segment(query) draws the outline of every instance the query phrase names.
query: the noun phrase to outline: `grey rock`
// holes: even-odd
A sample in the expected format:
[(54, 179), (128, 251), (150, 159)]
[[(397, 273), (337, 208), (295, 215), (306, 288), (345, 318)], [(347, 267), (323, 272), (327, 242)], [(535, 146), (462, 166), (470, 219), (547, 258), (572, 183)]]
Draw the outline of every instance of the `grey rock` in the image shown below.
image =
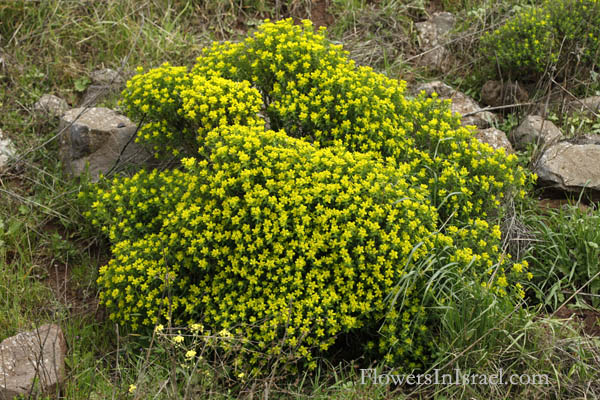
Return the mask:
[(151, 156), (143, 147), (135, 143), (133, 137), (136, 133), (137, 126), (126, 117), (106, 108), (77, 108), (69, 111), (60, 119), (59, 129), (61, 133), (60, 138), (59, 155), (66, 173), (76, 177), (81, 175), (88, 168), (92, 181), (96, 181), (100, 174), (131, 167), (135, 169), (142, 167)]
[(34, 111), (38, 114), (44, 115), (48, 115), (52, 117), (59, 117), (68, 111), (69, 107), (65, 100), (53, 95), (49, 94), (44, 94), (34, 105)]
[(514, 150), (512, 146), (505, 133), (497, 128), (491, 127), (492, 128), (483, 129), (478, 131), (475, 136), (480, 142), (486, 143), (496, 150), (500, 149), (504, 149), (507, 154), (513, 154)]
[(520, 125), (516, 129), (511, 132), (510, 137), (514, 145), (517, 150), (523, 150), (527, 148), (527, 145), (531, 143), (536, 144), (542, 147), (548, 146), (560, 140), (563, 136), (560, 130), (549, 120), (544, 120), (541, 116), (531, 115), (526, 117)]
[(92, 107), (96, 105), (102, 101), (107, 98), (107, 97), (111, 92), (110, 88), (102, 85), (90, 85), (86, 90), (81, 101), (81, 107)]
[(452, 13), (448, 12), (435, 12), (430, 19), (430, 20), (434, 25), (437, 31), (438, 36), (442, 36), (446, 35), (453, 29), (456, 22), (456, 17)]
[(586, 135), (581, 135), (569, 140), (570, 143), (577, 144), (589, 144), (600, 145), (600, 135), (594, 134), (584, 134)]
[(600, 113), (600, 96), (593, 96), (582, 99), (574, 100), (569, 103), (568, 106), (569, 111), (581, 112), (582, 113), (589, 116), (598, 116)]
[(412, 91), (417, 94), (423, 91), (425, 92), (427, 96), (432, 96), (435, 92), (441, 98), (448, 98), (452, 96), (456, 91), (450, 86), (441, 81), (432, 81), (418, 84), (414, 87)]
[(87, 88), (82, 99), (81, 104), (82, 107), (90, 107), (95, 105), (104, 100), (109, 96), (122, 90), (124, 82), (124, 79), (119, 72), (109, 68), (93, 71), (90, 75), (90, 79), (92, 80), (92, 84)]
[(483, 86), (481, 90), (481, 100), (483, 104), (494, 107), (505, 106), (513, 104), (523, 103), (529, 101), (529, 96), (526, 90), (517, 82), (504, 82), (489, 80)]
[[(488, 111), (483, 111), (479, 104), (467, 95), (454, 89), (448, 85), (440, 81), (431, 82), (417, 85), (413, 90), (416, 93), (423, 91), (429, 96), (436, 92), (440, 99), (449, 99), (452, 101), (451, 106), (451, 111), (463, 115), (462, 121), (462, 125), (473, 125), (481, 129), (489, 128), (494, 121), (498, 121), (496, 115)], [(463, 116), (467, 114), (471, 115)]]
[(125, 81), (118, 71), (108, 68), (93, 71), (90, 75), (90, 80), (91, 78), (93, 84), (106, 86), (122, 84)]
[(16, 154), (16, 150), (14, 145), (10, 139), (4, 136), (2, 130), (0, 130), (0, 171), (2, 171), (7, 165), (11, 159), (15, 158)]
[(449, 65), (448, 60), (451, 55), (448, 50), (444, 47), (444, 43), (448, 40), (449, 34), (454, 26), (457, 18), (452, 14), (447, 12), (439, 12), (433, 14), (429, 20), (414, 24), (417, 30), (420, 47), (423, 53), (418, 60), (421, 65), (437, 68), (444, 70), (446, 65)]
[(31, 392), (37, 399), (36, 395), (55, 391), (65, 381), (65, 366), (66, 344), (61, 328), (56, 325), (44, 325), (35, 330), (21, 333), (0, 342), (0, 400), (11, 400), (15, 397), (21, 395), (28, 396)]
[(581, 192), (584, 188), (597, 191), (600, 190), (600, 146), (595, 144), (575, 144), (565, 141), (550, 146), (542, 155), (536, 165), (534, 171), (538, 176), (539, 181), (549, 186), (568, 191)]

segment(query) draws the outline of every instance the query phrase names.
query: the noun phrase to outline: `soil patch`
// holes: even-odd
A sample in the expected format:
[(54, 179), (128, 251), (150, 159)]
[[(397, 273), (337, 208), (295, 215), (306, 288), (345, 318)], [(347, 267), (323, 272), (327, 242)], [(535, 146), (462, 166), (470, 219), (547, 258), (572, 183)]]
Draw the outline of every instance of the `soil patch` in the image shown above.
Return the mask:
[[(553, 199), (545, 198), (538, 201), (538, 204), (543, 211), (546, 211), (552, 209), (559, 209), (568, 207), (569, 205), (573, 205), (576, 203), (572, 200), (566, 199)], [(594, 209), (589, 205), (584, 204), (580, 202), (576, 204), (580, 211), (588, 213)]]
[[(73, 278), (74, 266), (68, 264), (53, 258), (48, 258), (44, 263), (47, 275), (43, 282), (53, 291), (55, 298), (63, 304), (73, 315), (81, 315), (92, 316), (97, 321), (101, 321), (105, 319), (105, 308), (100, 306), (95, 285), (85, 285)], [(97, 245), (92, 245), (87, 249), (81, 249), (94, 255), (93, 259), (98, 260), (102, 266), (108, 262), (108, 256), (102, 254), (106, 253)], [(57, 233), (64, 238), (66, 234), (64, 227), (50, 220), (42, 229), (48, 233)], [(98, 268), (98, 265), (91, 264), (87, 268)]]
[(560, 319), (566, 319), (571, 320), (580, 325), (584, 333), (591, 336), (600, 337), (600, 312), (593, 310), (572, 310), (564, 306), (556, 311), (553, 316)]
[(334, 17), (328, 12), (329, 0), (313, 0), (311, 8), (311, 13), (310, 18), (315, 26), (316, 28), (323, 26), (328, 27), (334, 23)]

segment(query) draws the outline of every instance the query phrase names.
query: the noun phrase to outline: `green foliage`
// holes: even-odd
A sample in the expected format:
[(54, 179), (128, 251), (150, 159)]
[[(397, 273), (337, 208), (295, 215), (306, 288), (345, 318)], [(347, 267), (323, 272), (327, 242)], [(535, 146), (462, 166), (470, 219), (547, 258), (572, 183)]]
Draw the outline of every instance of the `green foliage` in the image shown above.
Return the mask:
[[(284, 353), (315, 368), (314, 356), (330, 348), (341, 333), (360, 332), (373, 339), (367, 345), (374, 354), (409, 370), (427, 364), (432, 351), (432, 335), (426, 323), (435, 326), (445, 302), (453, 297), (452, 285), (465, 284), (456, 278), (443, 290), (427, 281), (444, 262), (454, 273), (495, 296), (524, 295), (519, 283), (528, 266), (500, 257), (500, 228), (490, 220), (505, 195), (524, 195), (525, 174), (512, 157), (476, 140), (471, 129), (460, 126), (460, 116), (452, 115), (446, 103), (422, 96), (410, 101), (404, 97), (404, 84), (363, 67), (357, 68), (340, 46), (329, 44), (322, 30), (315, 32), (307, 20), (300, 27), (287, 20), (263, 24), (254, 35), (239, 43), (216, 44), (205, 50), (191, 71), (167, 64), (132, 78), (124, 92), (123, 105), (133, 118), (144, 119), (139, 141), (193, 157), (182, 158), (183, 169), (139, 173), (131, 178), (117, 178), (106, 187), (82, 195), (91, 206), (88, 216), (111, 239), (113, 258), (100, 272), (101, 299), (113, 318), (139, 331), (169, 319), (176, 324), (200, 323), (214, 331), (229, 330), (247, 343), (240, 357), (258, 368), (270, 357)], [(427, 257), (428, 272), (417, 273), (417, 264)], [(437, 296), (423, 296), (429, 290), (438, 290)]]
[[(21, 75), (20, 67), (38, 66), (44, 75), (36, 80), (55, 89), (61, 88), (63, 98), (74, 88), (81, 93), (89, 83), (86, 78), (81, 78), (81, 73), (103, 65), (128, 71), (138, 64), (155, 65), (160, 60), (166, 59), (183, 62), (196, 54), (199, 48), (197, 44), (206, 33), (197, 30), (198, 24), (191, 22), (197, 20), (191, 13), (193, 6), (191, 1), (168, 0), (145, 3), (143, 7), (132, 1), (75, 2), (68, 0), (28, 1), (4, 0), (0, 2), (0, 46), (7, 53), (12, 55), (11, 61), (19, 65), (17, 76)], [(46, 93), (47, 89), (37, 96)]]
[(587, 113), (576, 111), (564, 114), (550, 113), (547, 118), (558, 126), (561, 126), (561, 129), (566, 137), (573, 138), (583, 135), (589, 134), (596, 135), (600, 134), (600, 121)]
[(444, 10), (451, 12), (470, 11), (479, 7), (481, 7), (485, 0), (442, 0), (441, 2), (443, 6)]
[(538, 7), (527, 7), (501, 27), (491, 33), (487, 32), (482, 39), (482, 52), (488, 56), (490, 62), (499, 64), (504, 71), (515, 73), (522, 72), (526, 76), (530, 74), (540, 74), (545, 71), (549, 64), (556, 63), (558, 56), (554, 41), (554, 29), (551, 22), (551, 16), (548, 11)]
[(74, 87), (76, 91), (81, 93), (85, 91), (92, 81), (86, 76), (83, 77), (79, 78), (74, 81)]
[(503, 72), (521, 79), (526, 77), (537, 78), (545, 72), (555, 68), (559, 76), (568, 76), (576, 72), (577, 68), (583, 66), (589, 71), (597, 61), (600, 49), (600, 3), (596, 0), (546, 0), (542, 5), (525, 8), (501, 27), (491, 32), (487, 32), (482, 38), (482, 52), (487, 55), (491, 64), (499, 66)]

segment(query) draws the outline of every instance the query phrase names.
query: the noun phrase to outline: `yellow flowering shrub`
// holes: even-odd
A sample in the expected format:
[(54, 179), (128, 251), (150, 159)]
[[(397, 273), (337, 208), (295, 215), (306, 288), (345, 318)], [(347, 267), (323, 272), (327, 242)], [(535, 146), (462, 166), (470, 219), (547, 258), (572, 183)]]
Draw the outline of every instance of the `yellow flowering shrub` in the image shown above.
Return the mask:
[[(198, 321), (215, 329), (226, 329), (254, 343), (257, 351), (273, 354), (290, 351), (311, 362), (314, 351), (327, 351), (339, 333), (361, 328), (376, 329), (376, 322), (385, 316), (387, 309), (384, 299), (412, 260), (419, 260), (434, 248), (437, 216), (435, 209), (428, 203), (426, 190), (411, 185), (404, 178), (411, 168), (407, 165), (385, 165), (366, 154), (349, 152), (341, 148), (318, 148), (283, 133), (237, 125), (221, 127), (209, 132), (204, 147), (209, 159), (184, 158), (184, 170), (141, 172), (132, 177), (116, 180), (109, 190), (98, 189), (96, 195), (105, 199), (92, 205), (93, 213), (103, 221), (116, 217), (122, 219), (109, 225), (108, 234), (113, 240), (113, 259), (100, 271), (101, 301), (111, 312), (111, 319), (127, 323), (135, 330), (156, 324), (172, 315), (174, 325), (191, 324)], [(396, 324), (400, 338), (409, 334), (401, 324)], [(411, 346), (404, 345), (403, 353), (411, 354)], [(418, 344), (427, 340), (423, 335), (415, 339)], [(411, 317), (422, 309), (407, 310)], [(420, 306), (416, 296), (410, 305)]]
[[(181, 168), (164, 171), (141, 171), (132, 177), (118, 178), (81, 196), (90, 204), (89, 218), (111, 239), (113, 258), (100, 272), (101, 299), (113, 319), (139, 331), (170, 318), (177, 325), (200, 323), (214, 331), (227, 330), (248, 341), (242, 357), (260, 368), (262, 354), (292, 354), (314, 368), (314, 357), (330, 349), (341, 333), (359, 333), (370, 339), (367, 346), (375, 355), (410, 369), (426, 364), (432, 352), (432, 330), (439, 311), (422, 302), (428, 276), (415, 273), (415, 264), (443, 250), (445, 261), (497, 295), (521, 294), (513, 283), (525, 276), (527, 267), (511, 268), (510, 260), (500, 257), (500, 229), (488, 220), (507, 193), (521, 194), (527, 177), (514, 158), (477, 141), (471, 129), (460, 126), (460, 116), (451, 114), (447, 102), (421, 96), (411, 100), (404, 96), (405, 84), (363, 67), (356, 67), (341, 48), (328, 42), (322, 30), (315, 32), (307, 20), (300, 26), (288, 20), (263, 24), (254, 35), (241, 42), (216, 44), (205, 50), (191, 70), (165, 65), (132, 78), (124, 92), (122, 104), (131, 116), (145, 123), (138, 140), (181, 157)], [(400, 279), (418, 274), (404, 290), (403, 301), (389, 303)]]

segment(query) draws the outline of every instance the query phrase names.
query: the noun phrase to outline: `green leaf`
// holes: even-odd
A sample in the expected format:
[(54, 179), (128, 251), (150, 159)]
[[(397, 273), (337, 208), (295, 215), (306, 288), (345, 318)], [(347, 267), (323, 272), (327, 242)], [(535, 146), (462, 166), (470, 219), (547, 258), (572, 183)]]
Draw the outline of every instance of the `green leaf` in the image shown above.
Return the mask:
[(74, 87), (77, 92), (84, 92), (87, 88), (91, 82), (91, 80), (86, 76), (79, 78), (74, 81)]

